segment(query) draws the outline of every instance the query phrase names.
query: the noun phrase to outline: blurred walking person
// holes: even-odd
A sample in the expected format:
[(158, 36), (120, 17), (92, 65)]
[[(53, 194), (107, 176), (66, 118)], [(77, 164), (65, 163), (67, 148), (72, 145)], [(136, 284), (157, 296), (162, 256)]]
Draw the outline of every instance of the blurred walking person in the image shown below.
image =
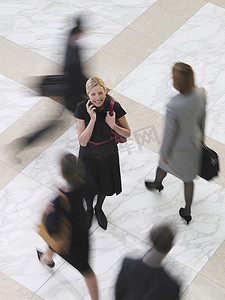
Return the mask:
[(174, 64), (172, 71), (174, 88), (179, 91), (179, 94), (172, 98), (167, 106), (165, 127), (162, 145), (160, 151), (160, 158), (154, 182), (145, 181), (145, 185), (148, 190), (156, 190), (160, 191), (164, 188), (162, 182), (168, 172), (176, 176), (184, 182), (184, 186), (185, 208), (181, 207), (179, 211), (180, 216), (188, 223), (192, 220), (191, 211), (191, 206), (193, 197), (194, 187), (193, 180), (200, 171), (202, 152), (201, 143), (204, 139), (205, 122), (206, 112), (206, 98), (204, 88), (196, 88), (194, 80), (194, 74), (191, 66), (185, 63), (179, 62)]
[(19, 161), (22, 160), (17, 157), (27, 146), (31, 146), (35, 147), (36, 143), (50, 135), (61, 126), (62, 126), (65, 121), (64, 117), (62, 117), (64, 108), (73, 113), (74, 113), (76, 108), (77, 103), (78, 103), (86, 98), (86, 87), (85, 87), (87, 79), (83, 73), (83, 69), (81, 63), (81, 50), (78, 44), (78, 41), (84, 32), (84, 17), (80, 16), (75, 19), (76, 26), (70, 30), (66, 47), (65, 58), (63, 70), (63, 75), (47, 75), (48, 80), (42, 82), (40, 92), (42, 96), (47, 96), (63, 105), (62, 107), (57, 107), (57, 115), (54, 120), (46, 121), (44, 125), (41, 125), (39, 129), (25, 136), (15, 139), (10, 145), (11, 149)]
[[(96, 277), (88, 262), (89, 252), (89, 235), (86, 220), (86, 214), (83, 206), (84, 194), (88, 188), (83, 179), (83, 169), (78, 159), (72, 154), (68, 153), (63, 156), (61, 160), (61, 172), (68, 185), (59, 191), (69, 200), (70, 211), (65, 212), (72, 226), (72, 236), (69, 248), (66, 254), (57, 253), (61, 256), (76, 269), (81, 273), (85, 280), (92, 300), (98, 300), (98, 287)], [(51, 218), (46, 219), (46, 227), (53, 232), (53, 228), (57, 227), (58, 214), (65, 210), (65, 205), (62, 205), (63, 201), (62, 197), (58, 196), (55, 200), (48, 204), (46, 208), (46, 214), (52, 213)], [(38, 260), (52, 269), (55, 265), (53, 260), (54, 250), (52, 247), (48, 246), (45, 253), (41, 251), (37, 250)], [(59, 232), (55, 232), (56, 236)], [(60, 223), (58, 227), (60, 229)]]
[(179, 298), (180, 287), (179, 283), (166, 272), (162, 266), (161, 263), (173, 246), (173, 241), (175, 236), (169, 225), (161, 224), (152, 229), (149, 235), (150, 242), (153, 246), (142, 259), (135, 259), (126, 257), (123, 261), (122, 266), (116, 281), (115, 294), (115, 300), (178, 300)]
[(67, 89), (66, 90), (63, 102), (66, 108), (74, 113), (76, 108), (77, 103), (78, 103), (86, 98), (86, 89), (85, 87), (87, 79), (84, 74), (82, 66), (81, 57), (81, 50), (78, 42), (84, 31), (84, 21), (82, 16), (76, 18), (76, 25), (70, 32), (68, 37), (68, 41), (66, 49), (64, 67), (64, 72)]

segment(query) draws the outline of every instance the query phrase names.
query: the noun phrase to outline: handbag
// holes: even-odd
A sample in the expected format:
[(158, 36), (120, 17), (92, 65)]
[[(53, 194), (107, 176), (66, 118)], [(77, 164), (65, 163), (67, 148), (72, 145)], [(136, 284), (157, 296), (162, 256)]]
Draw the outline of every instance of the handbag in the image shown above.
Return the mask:
[(203, 142), (201, 143), (202, 151), (202, 159), (201, 168), (199, 176), (208, 181), (212, 179), (214, 177), (218, 176), (219, 168), (219, 158), (217, 153), (213, 150), (206, 146), (207, 145)]
[[(38, 233), (45, 241), (56, 253), (61, 254), (68, 254), (71, 243), (72, 237), (72, 225), (68, 217), (68, 213), (70, 212), (70, 202), (66, 195), (59, 190), (60, 198), (60, 210), (55, 210), (55, 212), (47, 214), (44, 211), (41, 223), (38, 227)], [(57, 214), (54, 216), (52, 215)], [(54, 230), (51, 229), (54, 228)], [(57, 232), (56, 230), (57, 227)]]
[[(122, 136), (112, 129), (111, 130), (111, 131), (114, 136), (114, 140), (115, 138), (116, 143), (125, 143), (127, 140), (127, 138)], [(113, 111), (115, 102), (115, 100), (111, 99), (110, 102), (110, 109), (109, 113), (111, 117), (113, 115)], [(116, 125), (120, 126), (120, 124), (118, 120), (115, 121)]]
[(68, 89), (68, 85), (64, 75), (58, 74), (60, 75), (47, 75), (41, 78), (41, 81), (39, 85), (39, 90), (41, 95), (44, 96), (52, 97), (65, 96), (65, 94)]

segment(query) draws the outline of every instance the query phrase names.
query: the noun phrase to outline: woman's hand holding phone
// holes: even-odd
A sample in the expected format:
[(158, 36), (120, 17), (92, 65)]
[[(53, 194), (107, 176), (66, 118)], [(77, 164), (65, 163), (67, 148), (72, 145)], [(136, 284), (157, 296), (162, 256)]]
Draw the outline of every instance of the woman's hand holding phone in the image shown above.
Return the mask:
[(90, 100), (89, 99), (86, 105), (86, 108), (89, 115), (90, 115), (91, 119), (95, 121), (96, 119), (96, 114), (95, 110), (96, 108)]

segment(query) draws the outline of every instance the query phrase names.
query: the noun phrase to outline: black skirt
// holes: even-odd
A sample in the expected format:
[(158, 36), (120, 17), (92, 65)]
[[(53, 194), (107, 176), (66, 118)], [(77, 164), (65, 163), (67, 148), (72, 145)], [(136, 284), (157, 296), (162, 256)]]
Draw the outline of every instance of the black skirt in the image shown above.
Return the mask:
[(89, 187), (90, 194), (93, 196), (97, 194), (101, 194), (109, 196), (113, 195), (114, 193), (118, 194), (122, 191), (121, 184), (121, 178), (119, 160), (118, 150), (116, 142), (113, 139), (112, 141), (99, 145), (95, 145), (88, 143), (86, 147), (80, 146), (79, 157), (84, 165), (86, 172), (86, 181)]

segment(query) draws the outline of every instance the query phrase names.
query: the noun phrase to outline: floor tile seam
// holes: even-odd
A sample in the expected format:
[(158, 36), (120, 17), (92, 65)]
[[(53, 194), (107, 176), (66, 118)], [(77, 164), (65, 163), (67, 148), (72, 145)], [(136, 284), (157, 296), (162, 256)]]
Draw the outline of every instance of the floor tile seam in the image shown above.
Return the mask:
[[(223, 144), (214, 139), (211, 138), (205, 135), (205, 137), (213, 141), (214, 141), (214, 143), (219, 145), (220, 143), (225, 149), (225, 144)], [(218, 182), (214, 181), (218, 178), (218, 175), (215, 179), (215, 180), (213, 179), (210, 181), (215, 182), (218, 186), (225, 187), (225, 181), (223, 186), (221, 183), (217, 183)], [(157, 154), (159, 154), (159, 152), (154, 150), (154, 149), (146, 147), (148, 149)], [(132, 138), (129, 138), (132, 140), (138, 144), (136, 140)], [(214, 147), (213, 150), (216, 151), (216, 147)], [(139, 145), (141, 145), (143, 147), (140, 143)], [(221, 165), (221, 160), (220, 163)], [(198, 174), (197, 176), (199, 176)]]
[[(130, 28), (134, 22), (136, 22), (139, 17), (140, 19), (145, 12), (149, 9), (149, 10), (153, 8), (154, 5), (159, 5), (160, 0), (157, 1), (151, 6), (142, 14), (128, 25), (127, 28), (131, 29), (139, 33), (144, 35), (145, 36), (150, 37), (152, 39), (161, 43), (163, 43), (173, 34), (181, 27), (191, 18), (201, 9), (203, 9), (201, 8), (205, 6), (203, 5), (206, 5), (208, 1), (206, 0), (204, 0), (205, 4), (204, 4), (190, 16), (186, 17), (184, 17), (184, 22), (180, 25), (178, 25), (176, 30), (167, 37), (166, 38), (162, 40), (158, 40), (158, 39), (152, 37), (151, 35), (139, 32), (140, 31), (133, 29), (135, 28)], [(143, 21), (144, 23), (144, 20)]]
[[(152, 248), (151, 243), (146, 241), (142, 240), (128, 231), (111, 221), (109, 221), (107, 222), (113, 225), (113, 226), (117, 228), (121, 231), (126, 233), (126, 234), (146, 245), (149, 246), (149, 250), (150, 249)], [(196, 274), (196, 276), (201, 272), (199, 271), (194, 270), (196, 269), (191, 268), (173, 257), (169, 254), (167, 254), (167, 257), (171, 260), (172, 260), (180, 265), (181, 265), (186, 268), (190, 270)]]
[[(65, 259), (62, 264), (50, 275), (46, 281), (42, 284), (41, 285), (34, 293), (35, 295), (39, 296), (37, 293), (39, 292), (50, 279), (63, 267), (66, 262)], [(34, 296), (33, 294), (32, 298)]]
[[(213, 109), (218, 103), (225, 95), (225, 88), (224, 90), (224, 94), (221, 95), (218, 99), (219, 100), (217, 100), (211, 105), (206, 109), (206, 113), (210, 113), (208, 112)], [(206, 96), (206, 103), (207, 101), (207, 94)], [(207, 116), (206, 117), (207, 119)], [(207, 123), (207, 120), (206, 121)]]
[(11, 34), (22, 26), (36, 15), (40, 13), (40, 11), (41, 11), (51, 3), (51, 1), (47, 1), (49, 2), (43, 7), (39, 10), (38, 11), (34, 11), (36, 12), (31, 16), (17, 27), (5, 36), (4, 36), (7, 40), (11, 40), (7, 38), (10, 34), (11, 36)]
[(167, 39), (161, 44), (165, 45), (165, 46), (178, 51), (197, 60), (204, 62), (204, 63), (213, 67), (219, 69), (223, 71), (225, 71), (225, 67), (224, 69), (218, 66), (208, 62), (200, 58), (195, 56), (196, 55), (189, 54), (189, 53), (179, 49), (179, 48), (174, 47), (166, 43), (166, 41)]
[(30, 297), (23, 300), (28, 300), (32, 299), (32, 297), (36, 294), (28, 288), (22, 284), (20, 283), (16, 280), (15, 279), (10, 277), (10, 276), (6, 274), (2, 271), (0, 271), (0, 273), (1, 273), (6, 277), (5, 281), (6, 280), (10, 282), (13, 281), (13, 284), (16, 284), (26, 290), (30, 291), (32, 294), (33, 295), (29, 296)]
[(224, 294), (225, 292), (225, 287), (213, 280), (214, 279), (208, 278), (208, 277), (204, 275), (199, 272), (198, 274), (199, 276), (204, 278), (212, 283), (214, 283), (212, 284), (218, 287), (219, 287), (224, 290)]
[[(93, 15), (97, 15), (100, 16), (105, 19), (112, 22), (117, 24), (125, 28), (128, 27), (123, 24), (119, 23), (120, 22), (113, 20), (115, 19), (108, 18), (108, 15), (107, 17), (104, 15), (103, 14), (92, 11), (90, 8), (88, 8), (81, 6), (80, 2), (78, 5), (77, 3), (75, 4), (84, 10), (89, 12)], [(87, 30), (88, 32), (88, 29)]]
[[(218, 4), (215, 4), (215, 2), (212, 2), (209, 0), (206, 2), (220, 7), (225, 9), (225, 4), (225, 3), (221, 4), (222, 3)], [(222, 6), (223, 4), (224, 6)], [(217, 1), (216, 0), (216, 2), (217, 2)]]
[[(47, 188), (47, 189), (52, 191), (56, 193), (57, 193), (55, 189), (51, 186), (51, 187), (46, 185), (46, 184), (43, 183), (37, 180), (29, 175), (27, 175), (27, 174), (23, 172), (23, 169), (17, 176), (21, 174), (26, 177), (32, 180), (33, 181), (34, 181), (43, 187)], [(35, 160), (34, 158), (33, 162)]]
[[(144, 108), (151, 111), (148, 112), (151, 114), (160, 114), (165, 120), (165, 115), (162, 113), (154, 110), (149, 107), (146, 106), (126, 96), (126, 100), (127, 99), (132, 102), (133, 101), (134, 101), (136, 105), (142, 108)], [(205, 136), (205, 137), (225, 147), (225, 144), (222, 143), (206, 135)], [(149, 148), (140, 144), (136, 141), (135, 140), (135, 139), (131, 137), (133, 136), (129, 137), (129, 139), (130, 139), (143, 147), (145, 147), (146, 149), (150, 149)], [(118, 94), (119, 95), (118, 99), (119, 98), (121, 94), (121, 98), (123, 95), (112, 88), (111, 90)], [(224, 94), (215, 102), (218, 102), (225, 94), (224, 92)], [(156, 153), (159, 153), (151, 149), (150, 150)], [(225, 88), (224, 91), (225, 92)]]
[[(130, 236), (134, 239), (138, 241), (142, 244), (148, 245), (149, 249), (153, 248), (152, 247), (149, 243), (140, 239), (134, 235), (127, 231), (110, 221), (107, 222), (111, 224), (111, 225), (115, 227), (126, 234)], [(189, 284), (184, 290), (182, 293), (183, 294), (187, 288), (188, 288), (191, 283), (196, 277), (196, 276), (200, 273), (181, 262), (172, 257), (168, 254), (167, 257), (171, 258), (169, 259), (171, 260), (178, 264), (183, 266), (187, 269), (190, 270), (195, 273), (195, 277), (193, 278)], [(129, 252), (127, 250), (127, 254), (126, 252), (125, 256), (129, 256)], [(97, 227), (92, 233), (100, 227), (98, 225)]]
[[(12, 181), (18, 176), (22, 174), (24, 176), (41, 185), (41, 186), (46, 188), (54, 192), (56, 192), (56, 191), (51, 185), (51, 187), (37, 180), (31, 176), (26, 174), (22, 171), (31, 163), (36, 159), (39, 158), (37, 157), (43, 153), (46, 149), (45, 149), (35, 158), (34, 159), (32, 162), (28, 163), (28, 165), (24, 167), (24, 169), (23, 170), (19, 170), (5, 162), (1, 160), (0, 161), (11, 168), (12, 168), (19, 173), (17, 174), (1, 189), (0, 190), (1, 191), (3, 189)], [(49, 148), (51, 146), (50, 144)]]
[[(108, 218), (120, 205), (121, 207), (122, 202), (128, 198), (133, 191), (137, 188), (140, 183), (141, 185), (142, 180), (144, 183), (144, 179), (145, 179), (147, 175), (139, 181), (137, 183), (127, 195), (120, 201), (117, 205), (107, 216)], [(148, 174), (152, 171), (155, 167), (152, 167)]]

